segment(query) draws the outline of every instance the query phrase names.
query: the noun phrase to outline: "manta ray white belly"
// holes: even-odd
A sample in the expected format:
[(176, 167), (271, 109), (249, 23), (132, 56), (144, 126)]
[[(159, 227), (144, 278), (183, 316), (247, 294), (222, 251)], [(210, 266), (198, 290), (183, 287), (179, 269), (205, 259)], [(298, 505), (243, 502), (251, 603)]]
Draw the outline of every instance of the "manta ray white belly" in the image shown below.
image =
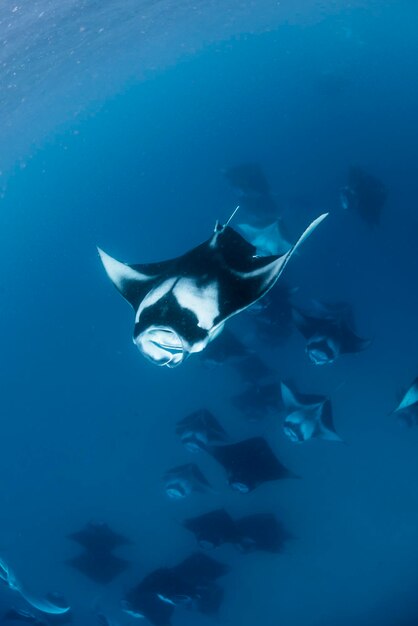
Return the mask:
[[(165, 281), (154, 289), (146, 296), (138, 309), (135, 320), (138, 327), (141, 327), (142, 318), (153, 306), (155, 313), (170, 308), (173, 313), (171, 317), (173, 325), (154, 325), (146, 327), (143, 331), (134, 336), (134, 342), (143, 354), (154, 363), (161, 366), (177, 367), (189, 354), (203, 350), (206, 346), (222, 329), (223, 325), (215, 332), (210, 332), (215, 326), (215, 321), (219, 315), (219, 294), (216, 282), (212, 282), (206, 285), (199, 286), (195, 280), (188, 278), (172, 278)], [(186, 312), (191, 314), (193, 322), (197, 321), (197, 327), (204, 332), (201, 339), (193, 341), (184, 322), (187, 318)]]

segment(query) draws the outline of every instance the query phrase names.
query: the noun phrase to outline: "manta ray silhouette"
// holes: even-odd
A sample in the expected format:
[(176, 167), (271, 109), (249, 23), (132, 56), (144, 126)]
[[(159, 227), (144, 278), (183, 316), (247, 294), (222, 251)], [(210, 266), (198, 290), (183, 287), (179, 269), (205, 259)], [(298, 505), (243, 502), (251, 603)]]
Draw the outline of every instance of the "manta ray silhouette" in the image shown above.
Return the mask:
[(268, 292), (280, 276), (293, 253), (328, 214), (323, 214), (311, 223), (293, 247), (285, 255), (260, 257), (256, 256), (256, 248), (228, 225), (229, 221), (224, 225), (216, 224), (212, 237), (183, 255), (174, 259), (150, 264), (129, 265), (118, 261), (99, 249), (99, 253), (106, 272), (117, 289), (135, 310), (135, 322), (133, 340), (143, 355), (156, 365), (173, 368), (182, 363), (188, 355), (202, 351), (222, 330), (226, 321), (258, 300)]
[(151, 572), (135, 587), (128, 592), (122, 606), (125, 612), (136, 618), (144, 618), (155, 626), (169, 626), (173, 612), (176, 607), (196, 610), (208, 615), (217, 613), (223, 598), (223, 590), (215, 582), (230, 571), (228, 566), (202, 553), (194, 553), (176, 566), (171, 568), (161, 567)]

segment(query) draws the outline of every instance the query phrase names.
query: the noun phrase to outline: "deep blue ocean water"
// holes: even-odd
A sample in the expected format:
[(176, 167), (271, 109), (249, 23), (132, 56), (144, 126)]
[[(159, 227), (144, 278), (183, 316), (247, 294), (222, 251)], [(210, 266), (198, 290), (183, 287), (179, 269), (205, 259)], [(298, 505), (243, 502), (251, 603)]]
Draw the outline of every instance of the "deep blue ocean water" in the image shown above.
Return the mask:
[[(121, 598), (153, 568), (175, 565), (197, 548), (193, 537), (182, 528), (183, 519), (224, 506), (234, 517), (261, 512), (274, 512), (293, 536), (281, 554), (238, 554), (228, 545), (210, 554), (232, 567), (221, 583), (226, 595), (217, 618), (176, 609), (173, 625), (307, 626), (418, 625), (418, 429), (405, 427), (392, 414), (400, 395), (418, 374), (417, 206), (418, 188), (418, 6), (413, 1), (301, 2), (132, 2), (12, 2), (0, 10), (1, 211), (0, 215), (2, 390), (0, 555), (35, 594), (60, 591), (72, 606), (74, 625), (95, 626), (99, 610), (120, 626), (139, 623), (120, 610)], [(331, 396), (336, 428), (347, 445), (317, 440), (295, 446), (285, 438), (279, 415), (253, 422), (244, 419), (229, 398), (246, 387), (230, 363), (209, 370), (195, 354), (177, 369), (157, 368), (143, 358), (131, 341), (133, 314), (108, 281), (97, 254), (97, 244), (120, 260), (149, 263), (177, 256), (210, 237), (216, 220), (226, 221), (238, 199), (223, 175), (226, 169), (246, 162), (258, 162), (269, 182), (292, 242), (319, 213), (331, 213), (286, 268), (286, 283), (297, 288), (297, 301), (303, 306), (311, 299), (350, 302), (359, 334), (372, 339), (372, 346), (362, 353), (343, 356), (330, 366), (314, 367), (305, 356), (303, 339), (295, 330), (282, 346), (248, 332), (240, 315), (229, 327), (274, 370), (274, 380), (292, 379), (298, 388)], [(222, 470), (205, 454), (191, 458), (174, 433), (176, 422), (199, 407), (212, 410), (234, 441), (260, 435), (266, 438), (278, 456), (301, 479), (267, 483), (248, 495), (233, 493)], [(135, 543), (117, 550), (132, 565), (107, 586), (98, 585), (65, 563), (81, 551), (66, 536), (91, 521), (104, 521)], [(352, 163), (379, 178), (389, 190), (379, 226), (370, 229), (355, 212), (341, 210), (339, 193)], [(168, 468), (195, 460), (215, 487), (213, 492), (173, 503), (165, 495), (161, 478)], [(0, 589), (0, 610), (25, 605), (6, 587)]]

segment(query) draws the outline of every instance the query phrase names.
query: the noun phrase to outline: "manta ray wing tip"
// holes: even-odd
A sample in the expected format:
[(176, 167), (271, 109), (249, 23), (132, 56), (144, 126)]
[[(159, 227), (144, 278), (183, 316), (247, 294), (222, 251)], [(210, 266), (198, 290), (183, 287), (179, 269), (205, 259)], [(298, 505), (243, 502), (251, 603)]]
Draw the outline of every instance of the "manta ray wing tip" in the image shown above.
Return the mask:
[(103, 265), (106, 267), (106, 263), (110, 258), (108, 254), (102, 249), (98, 246), (96, 246), (96, 249), (98, 253), (100, 259)]
[(318, 226), (317, 225), (319, 224), (329, 216), (329, 212), (326, 212), (321, 214), (313, 221), (312, 225)]

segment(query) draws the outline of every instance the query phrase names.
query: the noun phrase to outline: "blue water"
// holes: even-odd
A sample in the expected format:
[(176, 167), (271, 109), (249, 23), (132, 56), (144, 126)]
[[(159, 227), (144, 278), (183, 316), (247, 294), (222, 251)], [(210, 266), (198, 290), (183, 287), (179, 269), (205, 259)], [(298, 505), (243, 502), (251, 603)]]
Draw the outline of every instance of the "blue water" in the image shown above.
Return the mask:
[[(274, 512), (294, 536), (281, 554), (239, 555), (228, 545), (211, 554), (232, 567), (221, 583), (226, 596), (216, 623), (228, 626), (351, 626), (412, 626), (418, 623), (418, 491), (418, 430), (406, 428), (391, 414), (402, 392), (417, 375), (418, 315), (417, 269), (418, 55), (418, 7), (411, 1), (354, 2), (343, 9), (329, 2), (195, 3), (133, 3), (59, 3), (36, 2), (36, 13), (50, 16), (41, 26), (29, 2), (0, 9), (3, 50), (1, 145), (2, 194), (0, 219), (1, 299), (1, 478), (0, 555), (34, 593), (62, 592), (71, 605), (76, 626), (95, 626), (99, 609), (121, 625), (138, 623), (120, 611), (120, 600), (145, 574), (162, 565), (173, 566), (196, 549), (194, 538), (181, 527), (183, 519), (224, 506), (235, 517), (258, 512)], [(303, 338), (295, 331), (283, 345), (273, 346), (253, 333), (243, 339), (274, 369), (277, 386), (284, 377), (309, 392), (331, 395), (336, 426), (347, 445), (315, 440), (296, 447), (284, 438), (279, 416), (252, 422), (243, 419), (229, 398), (246, 387), (229, 364), (208, 370), (196, 354), (177, 369), (157, 368), (144, 359), (131, 342), (133, 314), (111, 286), (98, 259), (96, 244), (123, 260), (148, 263), (177, 256), (210, 237), (216, 220), (226, 221), (238, 200), (222, 173), (225, 169), (247, 161), (258, 162), (267, 176), (292, 242), (320, 212), (331, 212), (285, 271), (301, 305), (313, 298), (352, 304), (359, 334), (374, 340), (366, 352), (342, 357), (329, 367), (315, 367), (306, 359)], [(271, 482), (244, 496), (231, 491), (220, 468), (205, 454), (191, 459), (174, 434), (177, 421), (198, 408), (210, 408), (235, 441), (261, 434), (300, 480)], [(104, 588), (65, 564), (81, 550), (65, 536), (92, 520), (103, 520), (135, 542), (116, 553), (132, 562), (131, 567)], [(338, 194), (351, 164), (359, 165), (385, 183), (389, 193), (380, 224), (372, 230), (354, 213), (340, 209)], [(165, 470), (195, 460), (215, 487), (214, 492), (177, 502), (166, 499), (161, 481)], [(177, 610), (172, 624), (184, 626), (215, 623), (198, 613)], [(1, 588), (1, 611), (20, 602), (9, 590)], [(78, 50), (80, 64), (66, 63), (70, 49)], [(7, 87), (9, 75), (24, 63), (12, 89)], [(230, 326), (239, 336), (246, 325), (237, 317)], [(141, 36), (141, 15), (147, 14), (148, 27)], [(104, 27), (106, 42), (93, 35)]]

